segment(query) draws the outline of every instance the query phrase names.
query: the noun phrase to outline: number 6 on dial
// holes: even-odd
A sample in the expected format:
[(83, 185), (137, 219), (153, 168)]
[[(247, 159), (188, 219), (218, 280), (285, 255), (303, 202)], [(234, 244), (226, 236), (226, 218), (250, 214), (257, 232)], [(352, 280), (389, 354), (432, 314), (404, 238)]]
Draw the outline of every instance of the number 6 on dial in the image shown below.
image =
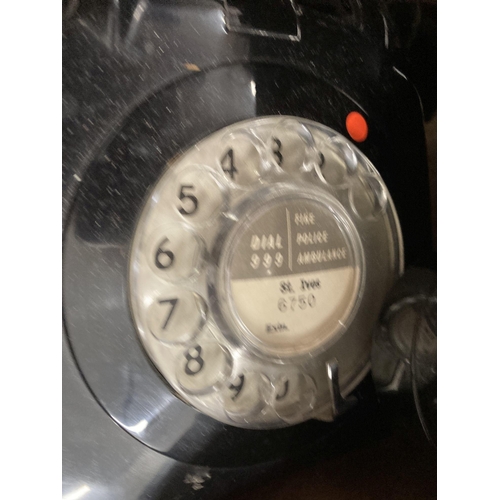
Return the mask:
[(169, 239), (166, 237), (160, 244), (156, 253), (155, 260), (155, 264), (159, 269), (164, 270), (169, 268), (173, 265), (175, 257), (172, 251), (162, 248), (165, 244), (169, 242)]

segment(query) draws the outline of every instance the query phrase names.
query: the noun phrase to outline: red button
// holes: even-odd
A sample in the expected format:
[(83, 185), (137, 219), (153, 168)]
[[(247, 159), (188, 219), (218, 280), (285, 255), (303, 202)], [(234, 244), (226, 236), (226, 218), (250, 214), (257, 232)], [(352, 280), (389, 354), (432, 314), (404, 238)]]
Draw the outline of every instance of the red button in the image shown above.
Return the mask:
[(352, 139), (357, 142), (363, 142), (367, 138), (368, 132), (368, 127), (367, 123), (365, 119), (359, 112), (354, 111), (350, 112), (346, 118), (346, 127), (349, 134)]

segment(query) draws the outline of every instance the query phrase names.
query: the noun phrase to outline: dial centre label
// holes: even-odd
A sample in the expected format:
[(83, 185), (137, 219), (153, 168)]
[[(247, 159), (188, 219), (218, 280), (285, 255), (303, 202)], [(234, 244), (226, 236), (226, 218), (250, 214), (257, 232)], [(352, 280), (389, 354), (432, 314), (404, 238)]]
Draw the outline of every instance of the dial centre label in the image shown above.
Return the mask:
[(246, 225), (236, 245), (230, 266), (231, 278), (230, 282), (233, 304), (240, 321), (250, 333), (267, 347), (289, 350), (303, 350), (321, 343), (341, 328), (354, 302), (357, 285), (357, 271), (351, 245), (339, 221), (328, 207), (318, 201), (300, 200), (280, 202), (268, 210), (260, 211), (254, 219)]

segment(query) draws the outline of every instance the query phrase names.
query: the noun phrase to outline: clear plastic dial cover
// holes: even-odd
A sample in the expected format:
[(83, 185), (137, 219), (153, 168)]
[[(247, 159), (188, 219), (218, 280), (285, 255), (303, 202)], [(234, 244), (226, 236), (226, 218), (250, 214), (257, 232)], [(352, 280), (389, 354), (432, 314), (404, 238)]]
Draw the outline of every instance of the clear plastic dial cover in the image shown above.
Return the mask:
[[(369, 348), (366, 341), (373, 325), (359, 313), (365, 300), (381, 299), (402, 267), (402, 246), (398, 220), (382, 178), (366, 157), (344, 137), (323, 125), (294, 117), (271, 116), (237, 123), (203, 139), (170, 164), (148, 198), (137, 227), (132, 246), (130, 270), (130, 297), (133, 316), (142, 343), (154, 364), (180, 397), (199, 410), (223, 422), (242, 427), (269, 428), (298, 423), (311, 418), (332, 419), (330, 388), (326, 365), (334, 359), (344, 369), (339, 388), (345, 396), (368, 370)], [(384, 263), (378, 275), (369, 271), (373, 256)], [(342, 349), (340, 340), (347, 335), (361, 339)]]

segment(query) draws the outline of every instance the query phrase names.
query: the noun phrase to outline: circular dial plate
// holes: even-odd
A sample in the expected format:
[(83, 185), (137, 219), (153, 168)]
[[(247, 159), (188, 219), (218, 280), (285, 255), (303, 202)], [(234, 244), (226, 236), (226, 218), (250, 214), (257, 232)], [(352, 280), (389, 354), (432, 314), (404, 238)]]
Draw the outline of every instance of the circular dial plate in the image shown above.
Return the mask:
[[(373, 282), (366, 264), (371, 255), (382, 255), (388, 273), (397, 275), (401, 264), (398, 257), (401, 244), (397, 219), (387, 190), (375, 168), (346, 138), (320, 124), (296, 118), (276, 116), (237, 123), (200, 141), (169, 165), (148, 198), (134, 236), (130, 267), (130, 295), (133, 317), (143, 345), (156, 367), (183, 400), (222, 422), (242, 427), (267, 428), (294, 424), (311, 418), (332, 419), (331, 387), (326, 365), (334, 360), (340, 367), (340, 389), (344, 395), (352, 390), (368, 369), (370, 319), (357, 314), (369, 297), (381, 300), (387, 290)], [(348, 348), (341, 345), (351, 338)]]

